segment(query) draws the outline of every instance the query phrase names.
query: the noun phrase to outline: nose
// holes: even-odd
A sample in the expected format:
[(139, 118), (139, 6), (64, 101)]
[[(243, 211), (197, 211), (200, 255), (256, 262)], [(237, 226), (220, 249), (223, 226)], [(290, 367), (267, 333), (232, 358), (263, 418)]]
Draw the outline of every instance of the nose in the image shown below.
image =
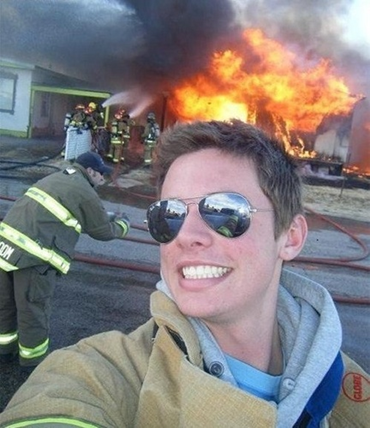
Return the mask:
[(188, 209), (187, 215), (181, 228), (175, 240), (179, 245), (192, 247), (197, 246), (207, 246), (211, 245), (213, 237), (210, 229), (203, 220), (199, 214), (197, 204), (192, 203), (187, 205)]

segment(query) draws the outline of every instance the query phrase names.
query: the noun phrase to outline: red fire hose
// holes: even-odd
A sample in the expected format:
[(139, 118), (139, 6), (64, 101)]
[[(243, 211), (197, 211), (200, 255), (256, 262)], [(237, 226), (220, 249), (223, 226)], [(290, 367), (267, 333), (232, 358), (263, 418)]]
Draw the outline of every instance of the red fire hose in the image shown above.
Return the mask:
[[(329, 223), (342, 232), (346, 234), (358, 244), (362, 249), (362, 254), (355, 256), (335, 259), (333, 258), (319, 258), (298, 256), (289, 263), (308, 263), (330, 265), (365, 271), (370, 271), (370, 267), (358, 264), (350, 263), (351, 262), (365, 259), (370, 253), (365, 243), (360, 240), (359, 238), (337, 223), (309, 208), (305, 207), (306, 210), (319, 217), (323, 220)], [(159, 274), (160, 270), (159, 267), (118, 261), (96, 258), (82, 254), (77, 254), (74, 258), (77, 261), (105, 266), (114, 267), (150, 273)], [(358, 298), (347, 296), (332, 295), (334, 301), (341, 303), (346, 303), (364, 305), (370, 305), (370, 299), (366, 298)], [(152, 245), (160, 245), (151, 239), (144, 239), (140, 238), (126, 237), (125, 240), (140, 243)], [(146, 227), (141, 225), (131, 224), (131, 228), (146, 231)], [(10, 197), (0, 195), (0, 199), (12, 201), (17, 199)], [(136, 196), (145, 198), (150, 197), (146, 195), (135, 194), (124, 189), (124, 191), (135, 195)]]

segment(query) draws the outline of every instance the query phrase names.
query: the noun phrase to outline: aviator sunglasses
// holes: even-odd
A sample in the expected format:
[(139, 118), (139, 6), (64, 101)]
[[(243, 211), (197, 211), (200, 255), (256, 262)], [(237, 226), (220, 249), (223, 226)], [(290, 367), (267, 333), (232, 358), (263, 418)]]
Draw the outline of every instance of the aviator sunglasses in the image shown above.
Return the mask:
[(253, 208), (248, 200), (240, 194), (232, 192), (221, 192), (209, 194), (201, 198), (199, 202), (185, 202), (192, 201), (199, 198), (175, 199), (170, 199), (160, 200), (150, 205), (147, 211), (147, 222), (149, 231), (152, 237), (159, 243), (168, 243), (176, 237), (182, 226), (188, 213), (188, 205), (197, 204), (200, 216), (207, 225), (214, 231), (227, 238), (234, 238), (239, 236), (246, 232), (249, 228), (252, 214), (258, 212), (270, 212), (274, 210), (270, 209), (261, 209)]

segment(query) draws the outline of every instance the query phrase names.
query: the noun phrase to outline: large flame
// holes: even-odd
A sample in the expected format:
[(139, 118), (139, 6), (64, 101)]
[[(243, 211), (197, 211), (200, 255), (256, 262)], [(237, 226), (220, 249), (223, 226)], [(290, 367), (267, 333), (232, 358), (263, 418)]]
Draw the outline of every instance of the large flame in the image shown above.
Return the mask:
[[(256, 122), (261, 112), (271, 120), (275, 121), (274, 128), (284, 127), (286, 131), (293, 130), (313, 133), (325, 115), (332, 114), (348, 114), (356, 100), (351, 96), (343, 78), (334, 74), (330, 62), (324, 58), (315, 62), (307, 60), (303, 63), (299, 56), (276, 41), (267, 38), (260, 29), (248, 29), (243, 34), (243, 45), (237, 50), (230, 50), (214, 53), (208, 68), (204, 73), (196, 75), (180, 84), (174, 91), (170, 104), (180, 120), (208, 120), (212, 119), (225, 120), (236, 118), (253, 123)], [(283, 118), (283, 123), (277, 123), (276, 117)], [(287, 134), (280, 129), (279, 136)]]

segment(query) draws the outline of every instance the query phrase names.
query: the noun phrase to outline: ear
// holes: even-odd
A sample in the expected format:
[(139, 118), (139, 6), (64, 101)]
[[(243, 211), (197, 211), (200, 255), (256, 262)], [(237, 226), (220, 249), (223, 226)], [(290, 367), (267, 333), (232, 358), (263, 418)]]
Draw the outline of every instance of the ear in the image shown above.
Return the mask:
[(292, 222), (288, 230), (283, 234), (285, 238), (283, 245), (280, 251), (280, 256), (282, 260), (287, 261), (294, 259), (301, 251), (303, 247), (307, 237), (308, 230), (307, 223), (305, 217), (301, 214), (299, 214), (294, 217)]
[(88, 174), (92, 177), (94, 176), (94, 172), (95, 172), (91, 167), (87, 167), (86, 170)]

